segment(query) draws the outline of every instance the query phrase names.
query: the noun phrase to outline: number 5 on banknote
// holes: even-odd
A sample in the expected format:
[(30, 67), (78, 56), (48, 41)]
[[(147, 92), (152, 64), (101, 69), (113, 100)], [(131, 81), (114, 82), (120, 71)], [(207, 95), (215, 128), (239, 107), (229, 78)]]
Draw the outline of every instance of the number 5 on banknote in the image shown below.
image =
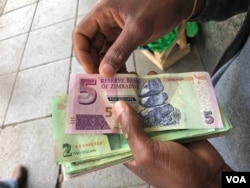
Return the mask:
[(87, 86), (92, 85), (96, 85), (96, 80), (94, 79), (80, 79), (80, 85), (79, 89), (78, 102), (83, 105), (88, 105), (94, 103), (96, 99), (97, 95), (96, 91), (92, 88)]
[[(80, 79), (79, 93), (78, 100), (79, 104), (85, 105), (89, 105), (94, 103), (95, 102), (97, 97), (97, 93), (96, 90), (90, 87), (87, 86), (91, 85), (96, 86), (96, 79)], [(112, 107), (106, 107), (106, 117), (112, 117)]]
[(112, 117), (112, 107), (106, 107), (106, 117)]
[(205, 111), (204, 114), (206, 121), (207, 124), (211, 124), (214, 123), (214, 117), (211, 115), (213, 114), (212, 111)]

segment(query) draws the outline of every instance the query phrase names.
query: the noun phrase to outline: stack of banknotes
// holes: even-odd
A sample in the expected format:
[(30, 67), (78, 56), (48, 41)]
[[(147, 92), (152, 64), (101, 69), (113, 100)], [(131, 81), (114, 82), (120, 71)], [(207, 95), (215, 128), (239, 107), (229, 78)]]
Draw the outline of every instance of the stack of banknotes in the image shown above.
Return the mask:
[(118, 74), (111, 78), (103, 78), (97, 74), (72, 74), (70, 79), (68, 96), (61, 96), (53, 97), (52, 102), (53, 136), (55, 161), (62, 165), (65, 180), (73, 178), (86, 173), (131, 160), (132, 156), (130, 149), (122, 133), (121, 128), (113, 109), (115, 102), (121, 100), (126, 101), (136, 112), (144, 130), (152, 139), (163, 141), (173, 140), (182, 143), (194, 141), (222, 135), (229, 131), (232, 127), (230, 123), (217, 102), (209, 74), (205, 72), (189, 72), (191, 73), (165, 74), (142, 76), (132, 74)]

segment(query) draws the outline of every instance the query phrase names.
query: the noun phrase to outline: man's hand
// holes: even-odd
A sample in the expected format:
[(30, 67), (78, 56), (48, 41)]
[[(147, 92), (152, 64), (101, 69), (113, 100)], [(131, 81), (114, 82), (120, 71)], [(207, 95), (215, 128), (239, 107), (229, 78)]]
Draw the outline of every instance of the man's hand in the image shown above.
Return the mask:
[(118, 117), (124, 134), (127, 140), (133, 155), (134, 160), (125, 164), (128, 168), (148, 183), (154, 186), (166, 188), (186, 187), (198, 188), (205, 187), (220, 187), (221, 175), (221, 171), (229, 171), (231, 170), (225, 163), (219, 154), (208, 141), (201, 141), (183, 145), (170, 141), (164, 142), (151, 140), (145, 133), (135, 113), (126, 102), (120, 101), (114, 105), (114, 109)]
[(79, 62), (87, 73), (99, 73), (104, 77), (112, 77), (116, 72), (125, 72), (125, 62), (132, 52), (137, 46), (146, 44), (154, 41), (169, 32), (179, 24), (183, 20), (189, 16), (193, 6), (194, 2), (193, 0), (163, 0), (159, 1), (151, 0), (100, 0), (92, 10), (80, 23), (76, 28), (73, 33), (74, 52)]

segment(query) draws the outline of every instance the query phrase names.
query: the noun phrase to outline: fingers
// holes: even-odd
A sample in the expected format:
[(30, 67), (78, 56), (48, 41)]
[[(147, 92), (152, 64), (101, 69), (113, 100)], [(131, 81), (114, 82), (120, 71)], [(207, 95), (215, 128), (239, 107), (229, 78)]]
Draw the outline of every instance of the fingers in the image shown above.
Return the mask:
[(112, 77), (116, 73), (124, 66), (126, 61), (135, 48), (138, 46), (138, 42), (133, 37), (134, 35), (130, 28), (126, 27), (125, 26), (123, 30), (121, 33), (108, 50), (105, 55), (100, 65), (99, 70), (100, 74), (104, 77)]
[[(200, 158), (204, 160), (208, 165), (208, 166), (213, 168), (210, 169), (215, 169), (221, 165), (223, 165), (222, 161), (223, 161), (222, 157), (220, 155), (214, 147), (206, 140), (203, 140), (199, 141), (186, 144), (186, 147), (196, 155)], [(208, 152), (211, 155), (207, 155)], [(211, 157), (212, 156), (214, 157)]]
[(91, 51), (89, 47), (88, 49), (89, 42), (88, 39), (84, 36), (78, 33), (75, 33), (73, 36), (74, 48), (74, 52), (76, 57), (78, 61), (86, 72), (87, 73), (94, 73), (95, 71), (94, 61), (91, 55)]
[(145, 179), (144, 173), (145, 175), (144, 167), (147, 168), (147, 165), (150, 164), (152, 158), (151, 158), (153, 154), (151, 149), (153, 148), (153, 145), (151, 140), (145, 133), (142, 127), (136, 114), (132, 109), (126, 102), (122, 101), (118, 101), (114, 106), (114, 110), (117, 115), (124, 135), (127, 140), (128, 143), (133, 155), (133, 160), (126, 163), (124, 165), (140, 177), (144, 177)]
[(100, 74), (104, 77), (112, 77), (116, 73), (120, 71), (124, 70), (125, 63), (131, 53), (134, 49), (136, 45), (132, 45), (128, 41), (132, 34), (127, 35), (126, 29), (122, 32), (121, 29), (114, 27), (102, 26), (105, 28), (104, 31), (100, 31), (100, 25), (93, 18), (87, 17), (80, 23), (74, 31), (73, 34), (74, 51), (77, 58), (79, 62), (87, 73), (97, 73), (99, 69)]
[(114, 110), (117, 115), (119, 119), (119, 123), (121, 124), (122, 131), (126, 138), (132, 152), (135, 159), (142, 154), (145, 150), (145, 148), (149, 147), (149, 143), (151, 142), (150, 138), (146, 135), (142, 127), (136, 114), (132, 109), (126, 102), (122, 101), (118, 101), (114, 106)]
[(118, 71), (117, 73), (128, 73), (126, 65), (123, 65)]
[(129, 161), (123, 164), (128, 168), (133, 172), (136, 173), (137, 169), (137, 165), (135, 160), (134, 159), (130, 161)]
[[(82, 66), (86, 73), (94, 73), (98, 71), (98, 68), (95, 66), (96, 62), (95, 64), (96, 59), (94, 57), (93, 59), (94, 54), (98, 52), (93, 48), (91, 48), (91, 42), (96, 36), (96, 40), (93, 41), (98, 41), (103, 40), (100, 35), (97, 35), (98, 31), (98, 24), (90, 17), (86, 17), (75, 29), (73, 32), (72, 37), (75, 55), (78, 61)], [(100, 44), (96, 42), (95, 43), (96, 47), (100, 46)], [(85, 26), (87, 25), (88, 27)]]

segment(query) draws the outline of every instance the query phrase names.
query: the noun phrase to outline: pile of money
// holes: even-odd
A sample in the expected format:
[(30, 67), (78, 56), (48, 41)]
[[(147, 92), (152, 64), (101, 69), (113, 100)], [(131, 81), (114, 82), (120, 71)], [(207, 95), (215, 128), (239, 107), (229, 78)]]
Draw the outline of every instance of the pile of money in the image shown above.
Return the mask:
[(120, 125), (116, 116), (112, 108), (116, 101), (123, 100), (129, 103), (136, 113), (145, 131), (152, 139), (164, 141), (173, 140), (182, 143), (194, 141), (211, 137), (219, 136), (229, 131), (232, 127), (222, 110), (219, 108), (209, 74), (205, 72), (193, 72), (189, 73), (169, 74), (162, 74), (147, 76), (140, 76), (132, 74), (118, 74), (111, 78), (103, 78), (97, 74), (72, 74), (70, 80), (68, 96), (61, 96), (53, 97), (52, 104), (53, 134), (55, 161), (62, 165), (65, 180), (76, 177), (85, 173), (93, 171), (117, 164), (125, 162), (132, 159), (132, 155), (129, 147), (122, 133)]

